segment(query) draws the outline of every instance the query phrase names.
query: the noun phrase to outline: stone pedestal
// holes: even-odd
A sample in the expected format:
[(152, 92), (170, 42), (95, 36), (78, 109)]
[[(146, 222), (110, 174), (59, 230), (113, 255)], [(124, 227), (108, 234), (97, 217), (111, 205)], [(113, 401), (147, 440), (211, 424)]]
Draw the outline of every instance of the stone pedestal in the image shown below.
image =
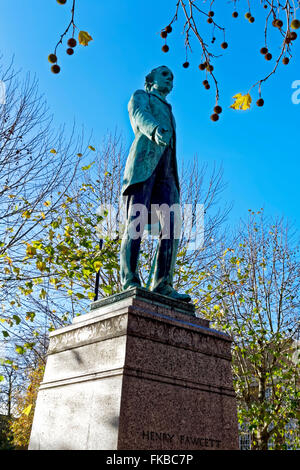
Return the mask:
[(148, 449), (163, 450), (195, 450), (238, 449), (238, 432), (235, 395), (232, 385), (230, 338), (224, 334), (209, 328), (208, 321), (195, 317), (194, 306), (138, 288), (93, 303), (91, 313), (75, 318), (72, 325), (51, 333), (45, 375), (38, 394), (29, 449), (121, 450), (125, 449), (142, 450)]

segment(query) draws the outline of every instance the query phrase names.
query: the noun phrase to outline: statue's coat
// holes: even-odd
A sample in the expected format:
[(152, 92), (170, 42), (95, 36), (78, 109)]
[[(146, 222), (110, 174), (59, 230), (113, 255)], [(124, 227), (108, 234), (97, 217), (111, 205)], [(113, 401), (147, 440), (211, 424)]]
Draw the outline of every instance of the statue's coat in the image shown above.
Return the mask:
[(132, 96), (128, 105), (128, 110), (131, 124), (135, 134), (135, 138), (131, 146), (125, 169), (123, 182), (122, 193), (124, 195), (129, 187), (134, 184), (146, 181), (150, 177), (157, 165), (166, 147), (158, 145), (154, 140), (154, 134), (155, 130), (158, 126), (165, 129), (172, 139), (172, 145), (174, 172), (176, 185), (179, 193), (179, 183), (176, 158), (176, 149), (175, 120), (172, 111), (171, 105), (154, 91), (148, 92), (141, 90), (137, 90)]

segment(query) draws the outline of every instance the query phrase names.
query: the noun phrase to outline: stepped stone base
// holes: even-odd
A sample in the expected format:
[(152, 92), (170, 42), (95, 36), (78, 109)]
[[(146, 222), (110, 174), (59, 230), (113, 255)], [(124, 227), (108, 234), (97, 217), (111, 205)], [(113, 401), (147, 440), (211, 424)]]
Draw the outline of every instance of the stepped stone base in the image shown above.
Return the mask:
[(74, 318), (73, 324), (51, 333), (45, 375), (38, 394), (29, 449), (110, 450), (132, 449), (137, 450), (153, 449), (158, 450), (197, 450), (238, 449), (238, 432), (235, 393), (232, 386), (230, 337), (210, 328), (208, 321), (196, 317), (193, 305), (173, 300), (167, 297), (149, 292), (141, 288), (135, 288), (93, 303), (91, 313)]

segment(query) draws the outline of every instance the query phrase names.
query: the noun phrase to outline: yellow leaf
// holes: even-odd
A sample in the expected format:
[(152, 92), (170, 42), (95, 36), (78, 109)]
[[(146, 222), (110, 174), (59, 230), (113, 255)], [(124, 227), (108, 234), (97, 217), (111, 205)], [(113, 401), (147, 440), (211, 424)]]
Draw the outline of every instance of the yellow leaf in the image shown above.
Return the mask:
[(50, 152), (50, 153), (55, 154), (57, 153), (55, 149), (51, 149)]
[(103, 264), (99, 261), (95, 261), (97, 262), (94, 262), (94, 267), (95, 271), (98, 271), (102, 265)]
[(252, 99), (249, 93), (245, 95), (242, 95), (240, 92), (233, 97), (235, 100), (235, 101), (230, 107), (236, 110), (245, 110), (250, 109), (250, 104), (251, 106)]
[(38, 261), (36, 264), (37, 268), (41, 271), (44, 271), (46, 267), (46, 263), (42, 261)]
[(28, 244), (27, 243), (26, 254), (28, 256), (32, 256), (36, 254), (36, 248), (35, 248), (32, 246)]
[(32, 216), (31, 215), (30, 211), (26, 210), (26, 211), (22, 213), (22, 217), (28, 219)]
[(44, 212), (41, 212), (41, 216), (44, 220), (45, 219), (45, 215)]
[(93, 151), (95, 151), (95, 148), (93, 146), (89, 145), (88, 148)]
[(82, 157), (82, 153), (78, 153), (77, 155), (79, 158)]
[(46, 206), (50, 206), (51, 205), (51, 201), (45, 201), (44, 204)]
[(79, 43), (84, 46), (87, 46), (90, 41), (94, 39), (89, 35), (89, 33), (85, 31), (80, 31), (78, 37)]
[(6, 256), (5, 260), (7, 261), (10, 266), (11, 266), (13, 262), (12, 261), (10, 257)]
[(30, 404), (30, 405), (23, 409), (22, 413), (23, 413), (28, 416), (29, 416), (30, 412), (32, 408), (32, 404)]

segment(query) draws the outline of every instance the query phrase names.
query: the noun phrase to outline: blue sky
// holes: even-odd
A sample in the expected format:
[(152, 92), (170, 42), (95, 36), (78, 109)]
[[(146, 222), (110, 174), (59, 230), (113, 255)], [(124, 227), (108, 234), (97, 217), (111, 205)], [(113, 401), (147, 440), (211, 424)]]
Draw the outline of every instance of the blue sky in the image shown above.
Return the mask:
[[(55, 0), (2, 0), (0, 21), (1, 51), (8, 60), (14, 53), (16, 67), (37, 74), (40, 92), (44, 94), (57, 124), (72, 124), (74, 119), (79, 126), (83, 125), (88, 133), (93, 129), (94, 137), (92, 144), (96, 147), (108, 130), (120, 129), (128, 146), (133, 136), (127, 113), (127, 104), (131, 94), (135, 89), (143, 87), (144, 77), (152, 68), (164, 64), (170, 67), (175, 77), (174, 89), (168, 98), (172, 105), (177, 124), (178, 158), (188, 161), (196, 154), (200, 162), (206, 162), (210, 166), (222, 164), (227, 188), (223, 194), (224, 201), (235, 203), (228, 222), (234, 223), (241, 217), (246, 217), (249, 209), (258, 210), (263, 206), (267, 215), (285, 216), (299, 228), (299, 146), (298, 141), (300, 106), (291, 102), (293, 80), (300, 80), (300, 45), (296, 40), (293, 49), (294, 56), (288, 66), (281, 65), (276, 73), (267, 81), (262, 90), (265, 106), (260, 108), (253, 104), (251, 111), (240, 112), (229, 109), (234, 93), (247, 93), (250, 86), (271, 71), (274, 61), (268, 63), (259, 52), (264, 43), (264, 12), (257, 1), (257, 10), (252, 11), (257, 20), (251, 25), (244, 18), (248, 3), (244, 0), (239, 1), (239, 19), (232, 19), (233, 5), (219, 0), (215, 2), (216, 20), (226, 26), (226, 37), (229, 47), (225, 52), (219, 47), (224, 37), (216, 34), (215, 51), (223, 55), (214, 61), (215, 72), (219, 83), (221, 96), (220, 103), (224, 111), (216, 124), (209, 119), (214, 103), (214, 89), (205, 90), (202, 84), (205, 75), (197, 69), (200, 59), (200, 48), (196, 41), (192, 42), (193, 54), (189, 55), (190, 66), (187, 70), (182, 67), (185, 57), (182, 30), (183, 23), (180, 17), (168, 39), (170, 50), (166, 55), (160, 50), (163, 42), (159, 35), (160, 29), (168, 24), (174, 12), (175, 0), (145, 2), (140, 0), (118, 0), (114, 2), (94, 0), (77, 0), (78, 6), (75, 21), (79, 29), (88, 31), (94, 39), (87, 48), (79, 46), (72, 58), (66, 55), (64, 45), (58, 52), (61, 74), (52, 75), (47, 58), (69, 21), (71, 0), (64, 6), (59, 6)], [(277, 30), (272, 35), (271, 51), (275, 57), (281, 47)], [(203, 30), (209, 32), (207, 23), (201, 19)], [(258, 96), (256, 90), (252, 96), (254, 104)]]

